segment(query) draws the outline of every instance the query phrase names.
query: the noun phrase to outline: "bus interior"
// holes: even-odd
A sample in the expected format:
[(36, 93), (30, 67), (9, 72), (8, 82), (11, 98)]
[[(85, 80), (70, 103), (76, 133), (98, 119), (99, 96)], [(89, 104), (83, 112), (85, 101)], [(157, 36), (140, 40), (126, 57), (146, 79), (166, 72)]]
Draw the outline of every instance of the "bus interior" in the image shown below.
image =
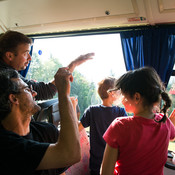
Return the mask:
[[(104, 53), (99, 54), (99, 61), (95, 66), (103, 68), (109, 67), (108, 75), (120, 75), (128, 70), (131, 70), (146, 65), (152, 66), (157, 70), (165, 84), (168, 91), (172, 98), (173, 104), (169, 112), (169, 115), (175, 108), (175, 50), (171, 49), (175, 46), (175, 0), (87, 0), (80, 0), (0, 0), (0, 34), (10, 30), (18, 31), (30, 37), (34, 42), (32, 56), (35, 58), (31, 64), (33, 68), (25, 70), (21, 74), (30, 78), (38, 77), (37, 81), (47, 81), (43, 73), (43, 79), (39, 77), (42, 73), (36, 74), (35, 64), (37, 63), (35, 59), (44, 59), (44, 52), (47, 51), (49, 45), (62, 54), (58, 56), (51, 52), (45, 57), (62, 57), (65, 62), (61, 65), (67, 64), (67, 58), (73, 59), (76, 55), (80, 55), (85, 52), (94, 51), (99, 44), (98, 52), (107, 51)], [(172, 164), (170, 151), (175, 151), (175, 142), (171, 142), (169, 148), (170, 150), (164, 172), (165, 175), (171, 175), (175, 173), (175, 165)], [(91, 74), (88, 72), (93, 72), (94, 67), (90, 64), (81, 68), (80, 71), (89, 70), (83, 74)], [(98, 103), (99, 99), (93, 93), (87, 96), (94, 97), (89, 100), (91, 103), (87, 105)], [(109, 61), (106, 57), (110, 57), (109, 52), (118, 62), (114, 63), (114, 60)], [(117, 72), (110, 69), (110, 65), (107, 67), (107, 62), (114, 65)], [(141, 57), (139, 61), (132, 58), (141, 56), (149, 59), (143, 61)], [(49, 106), (55, 100), (46, 102), (44, 107)], [(87, 106), (80, 106), (82, 114)], [(72, 95), (76, 95), (80, 96), (77, 89)], [(53, 40), (60, 39), (60, 44)], [(87, 43), (87, 41), (90, 37), (94, 38)], [(94, 84), (93, 91), (97, 90)], [(40, 43), (47, 43), (48, 45), (43, 45)], [(93, 75), (89, 79), (97, 77)], [(103, 49), (100, 43), (104, 44)], [(102, 72), (99, 68), (99, 74)], [(102, 65), (102, 60), (105, 63)], [(92, 87), (90, 82), (89, 87)], [(120, 71), (118, 67), (122, 68)], [(96, 83), (95, 79), (92, 80)], [(52, 46), (53, 41), (55, 42)]]

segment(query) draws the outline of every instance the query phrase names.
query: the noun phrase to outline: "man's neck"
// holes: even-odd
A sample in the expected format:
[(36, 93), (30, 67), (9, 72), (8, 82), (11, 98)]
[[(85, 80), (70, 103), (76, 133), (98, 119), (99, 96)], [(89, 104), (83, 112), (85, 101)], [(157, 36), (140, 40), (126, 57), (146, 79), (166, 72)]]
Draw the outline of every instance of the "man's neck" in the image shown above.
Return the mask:
[(21, 119), (20, 115), (17, 116), (16, 114), (15, 116), (11, 114), (7, 116), (1, 123), (4, 128), (9, 131), (11, 131), (21, 136), (23, 136), (27, 135), (30, 131), (30, 125), (31, 117), (30, 117), (26, 119), (24, 120), (26, 121), (21, 120)]
[(15, 69), (9, 65), (5, 59), (1, 58), (0, 61), (0, 67), (6, 68), (10, 68)]

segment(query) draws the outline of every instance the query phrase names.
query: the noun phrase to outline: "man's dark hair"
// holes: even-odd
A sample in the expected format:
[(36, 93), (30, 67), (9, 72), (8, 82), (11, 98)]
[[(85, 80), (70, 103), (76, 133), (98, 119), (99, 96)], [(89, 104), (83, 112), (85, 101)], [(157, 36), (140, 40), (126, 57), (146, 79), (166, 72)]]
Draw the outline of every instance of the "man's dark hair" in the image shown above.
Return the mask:
[(2, 59), (6, 52), (10, 51), (11, 52), (16, 53), (16, 49), (19, 44), (32, 44), (32, 40), (25, 35), (19, 32), (15, 31), (10, 31), (10, 30), (6, 32), (5, 33), (0, 35), (0, 59)]
[(17, 71), (11, 69), (7, 69), (5, 70), (0, 70), (0, 121), (2, 121), (11, 111), (11, 103), (9, 99), (9, 95), (11, 94), (15, 94), (19, 93), (19, 88), (17, 82), (12, 79), (17, 78), (19, 78), (19, 75)]

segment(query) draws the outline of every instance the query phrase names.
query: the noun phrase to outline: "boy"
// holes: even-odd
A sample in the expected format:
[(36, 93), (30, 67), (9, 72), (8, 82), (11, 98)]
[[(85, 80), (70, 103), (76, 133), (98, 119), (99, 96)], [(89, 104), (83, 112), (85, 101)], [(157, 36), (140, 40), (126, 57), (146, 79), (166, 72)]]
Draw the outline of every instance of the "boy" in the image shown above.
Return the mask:
[(102, 162), (103, 154), (106, 145), (104, 140), (102, 136), (108, 127), (116, 117), (125, 116), (127, 116), (125, 109), (113, 105), (119, 97), (119, 92), (117, 91), (110, 91), (111, 88), (112, 90), (115, 86), (115, 82), (116, 78), (108, 77), (99, 82), (98, 93), (100, 97), (102, 100), (102, 104), (88, 107), (82, 117), (79, 123), (79, 131), (83, 130), (82, 129), (90, 126), (90, 169), (91, 175), (99, 175), (100, 173), (100, 167)]

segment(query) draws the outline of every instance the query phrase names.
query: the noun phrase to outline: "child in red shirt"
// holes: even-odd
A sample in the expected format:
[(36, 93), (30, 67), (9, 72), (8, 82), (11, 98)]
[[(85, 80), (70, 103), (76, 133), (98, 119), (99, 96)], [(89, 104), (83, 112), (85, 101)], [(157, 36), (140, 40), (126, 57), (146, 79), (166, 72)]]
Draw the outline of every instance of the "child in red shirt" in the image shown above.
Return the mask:
[[(122, 102), (124, 106), (126, 111), (133, 114), (133, 116), (129, 117), (118, 118), (111, 124), (106, 132), (103, 137), (107, 144), (103, 158), (101, 173), (103, 175), (110, 175), (114, 174), (125, 175), (131, 174), (138, 175), (149, 175), (147, 174), (156, 175), (163, 175), (163, 168), (167, 158), (169, 140), (175, 138), (175, 128), (173, 124), (166, 116), (166, 110), (171, 106), (171, 101), (168, 95), (165, 91), (164, 87), (158, 75), (154, 69), (149, 67), (145, 67), (128, 72), (119, 78), (116, 84), (116, 89), (120, 89), (123, 96), (123, 100)], [(161, 111), (164, 114), (155, 114), (153, 111), (153, 107), (159, 103), (161, 99), (164, 101), (164, 105)]]

